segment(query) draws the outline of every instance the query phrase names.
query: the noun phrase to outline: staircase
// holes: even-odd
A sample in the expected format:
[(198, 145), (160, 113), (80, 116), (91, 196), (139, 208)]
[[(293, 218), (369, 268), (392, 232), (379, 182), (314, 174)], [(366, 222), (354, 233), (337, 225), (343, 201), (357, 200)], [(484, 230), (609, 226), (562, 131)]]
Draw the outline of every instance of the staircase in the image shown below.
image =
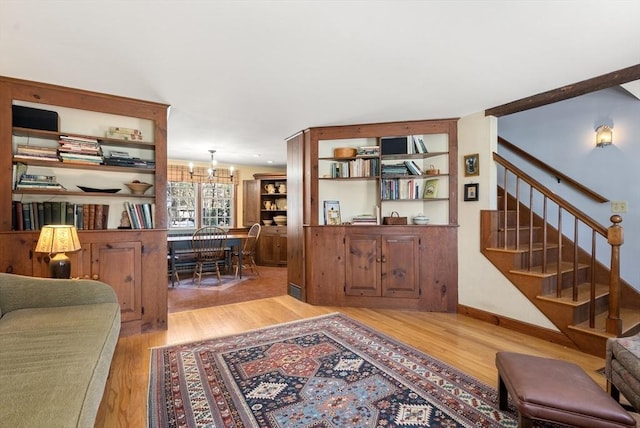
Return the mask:
[[(504, 171), (504, 185), (498, 189), (498, 210), (485, 211), (481, 213), (481, 251), (558, 329), (576, 348), (593, 355), (605, 357), (606, 338), (633, 334), (640, 331), (640, 293), (619, 278), (619, 252), (622, 239), (621, 218), (613, 215), (614, 224), (608, 229), (596, 223), (495, 153), (494, 158)], [(597, 260), (596, 254), (605, 254), (611, 252), (611, 264), (607, 266)], [(587, 245), (581, 244), (585, 234), (591, 238)], [(562, 224), (570, 219), (568, 228)], [(548, 216), (550, 210), (556, 215)]]

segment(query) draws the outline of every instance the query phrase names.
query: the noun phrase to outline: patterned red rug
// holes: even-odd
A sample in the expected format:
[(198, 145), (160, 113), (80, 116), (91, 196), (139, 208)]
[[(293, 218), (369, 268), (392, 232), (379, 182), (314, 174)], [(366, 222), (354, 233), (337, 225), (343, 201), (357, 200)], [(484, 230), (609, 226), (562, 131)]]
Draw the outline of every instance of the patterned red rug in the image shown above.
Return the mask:
[(230, 336), (152, 350), (148, 416), (150, 427), (273, 427), (292, 428), (365, 427), (378, 428), (411, 427), (517, 427), (517, 417), (512, 405), (509, 412), (498, 411), (496, 390), (433, 358), (341, 314), (332, 314)]

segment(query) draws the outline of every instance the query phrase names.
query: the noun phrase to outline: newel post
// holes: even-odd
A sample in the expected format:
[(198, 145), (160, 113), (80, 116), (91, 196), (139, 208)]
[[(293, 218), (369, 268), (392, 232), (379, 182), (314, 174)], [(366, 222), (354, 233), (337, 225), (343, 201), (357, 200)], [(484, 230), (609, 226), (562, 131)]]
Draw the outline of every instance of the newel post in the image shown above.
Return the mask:
[(623, 228), (619, 225), (622, 221), (622, 217), (618, 215), (614, 215), (609, 218), (613, 224), (608, 228), (607, 240), (611, 247), (610, 284), (609, 307), (609, 311), (606, 323), (606, 332), (615, 335), (616, 337), (620, 335), (622, 331), (622, 320), (620, 317), (620, 247), (623, 243)]

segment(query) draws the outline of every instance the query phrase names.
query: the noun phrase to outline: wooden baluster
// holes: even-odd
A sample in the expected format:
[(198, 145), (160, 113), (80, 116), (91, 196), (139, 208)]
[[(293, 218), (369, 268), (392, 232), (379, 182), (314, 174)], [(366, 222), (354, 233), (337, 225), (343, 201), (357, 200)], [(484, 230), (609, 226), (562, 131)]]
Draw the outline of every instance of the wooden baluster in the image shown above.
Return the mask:
[(578, 250), (579, 246), (578, 242), (579, 234), (578, 236), (579, 219), (576, 217), (574, 217), (574, 236), (573, 240), (574, 242), (573, 249), (574, 247), (573, 262), (573, 271), (572, 294), (572, 301), (576, 302), (578, 299)]
[(520, 215), (519, 217), (520, 209), (520, 177), (516, 177), (515, 199), (516, 209), (515, 218), (516, 216), (515, 239), (515, 250), (518, 251), (520, 247)]
[(534, 224), (533, 219), (534, 219), (533, 214), (534, 209), (533, 208), (533, 187), (529, 186), (530, 191), (529, 192), (529, 238), (528, 249), (529, 253), (528, 262), (528, 270), (530, 271), (533, 264), (533, 228)]
[(596, 261), (596, 249), (597, 235), (596, 231), (592, 229), (592, 240), (591, 261), (590, 270), (591, 274), (590, 287), (590, 303), (589, 320), (589, 324), (590, 328), (595, 328), (595, 310), (596, 312), (595, 303), (596, 277), (595, 273)]
[(548, 200), (547, 196), (543, 196), (543, 218), (542, 222), (543, 232), (542, 242), (543, 240), (542, 257), (542, 272), (546, 274), (547, 268), (548, 259), (547, 248), (548, 241), (547, 230), (547, 223), (548, 225), (547, 216), (547, 204)]
[(608, 228), (607, 239), (611, 249), (610, 283), (609, 308), (609, 312), (606, 324), (606, 332), (618, 336), (622, 333), (622, 320), (620, 317), (620, 309), (619, 305), (620, 295), (620, 247), (623, 243), (623, 228), (619, 225), (622, 221), (622, 217), (618, 215), (614, 215), (609, 218), (613, 224)]
[(508, 171), (506, 167), (504, 168), (503, 189), (503, 245), (504, 249), (507, 249), (508, 245), (507, 229), (508, 223), (507, 224), (508, 219), (508, 215), (507, 208), (508, 205), (507, 200), (508, 196), (507, 189), (508, 179), (507, 177)]
[(558, 205), (558, 250), (557, 259), (556, 290), (556, 296), (561, 299), (562, 295), (562, 248), (562, 208)]

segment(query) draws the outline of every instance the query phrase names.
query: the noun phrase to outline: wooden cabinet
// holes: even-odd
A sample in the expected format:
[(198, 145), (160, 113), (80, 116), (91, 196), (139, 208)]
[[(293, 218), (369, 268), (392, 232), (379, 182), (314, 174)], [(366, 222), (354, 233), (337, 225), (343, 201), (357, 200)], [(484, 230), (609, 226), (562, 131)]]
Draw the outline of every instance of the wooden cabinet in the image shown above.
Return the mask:
[(346, 246), (345, 258), (346, 262), (345, 295), (354, 296), (399, 297), (418, 298), (420, 293), (419, 280), (419, 235), (387, 235), (378, 233), (368, 234), (357, 233), (357, 231), (347, 231), (345, 238)]
[(273, 219), (277, 216), (287, 216), (287, 182), (286, 175), (280, 174), (254, 174), (254, 180), (243, 180), (243, 225), (249, 227), (257, 222), (262, 225), (261, 234), (257, 244), (256, 253), (256, 263), (260, 265), (283, 266), (287, 265), (287, 238), (285, 225), (278, 226)]
[[(70, 205), (98, 204), (109, 207), (109, 216), (104, 230), (78, 230), (82, 249), (69, 255), (72, 262), (72, 277), (99, 279), (114, 287), (122, 310), (123, 334), (167, 329), (166, 244), (167, 215), (166, 210), (166, 117), (168, 105), (0, 76), (0, 169), (4, 186), (0, 187), (0, 269), (5, 272), (36, 276), (48, 276), (48, 256), (33, 251), (38, 238), (39, 230), (13, 230), (12, 201), (35, 205), (47, 201)], [(18, 144), (55, 148), (62, 135), (98, 140), (105, 157), (113, 151), (130, 151), (132, 157), (144, 160), (144, 165), (115, 166), (96, 163), (68, 163), (55, 160), (26, 159), (15, 155)], [(13, 126), (13, 109), (15, 105), (54, 111), (59, 114), (59, 130), (32, 129)], [(153, 229), (118, 229), (125, 203), (154, 205)], [(14, 189), (12, 173), (18, 164), (26, 165), (28, 174), (54, 176), (67, 190), (35, 189)], [(143, 140), (104, 136), (113, 125), (143, 129)], [(153, 186), (144, 195), (133, 194), (123, 184), (135, 180), (147, 182)], [(121, 190), (114, 193), (81, 190), (78, 185), (104, 190), (112, 188)]]
[[(457, 142), (457, 119), (445, 119), (309, 128), (291, 137), (287, 143), (288, 231), (288, 281), (290, 294), (313, 304), (400, 308), (451, 312), (457, 309), (457, 175), (458, 165)], [(328, 225), (323, 208), (325, 201), (337, 201), (340, 206), (341, 225)], [(406, 225), (383, 225), (382, 219), (394, 212), (408, 220)], [(430, 219), (428, 225), (413, 225), (411, 219), (421, 213)]]
[(249, 228), (252, 224), (259, 223), (262, 225), (275, 224), (272, 219), (276, 216), (287, 216), (287, 182), (286, 175), (282, 174), (275, 174), (265, 173), (263, 174), (254, 174), (254, 180), (245, 180), (243, 183), (243, 225)]
[(282, 226), (263, 226), (258, 241), (256, 251), (256, 262), (258, 265), (273, 266), (286, 266), (287, 262), (287, 240), (286, 227)]

